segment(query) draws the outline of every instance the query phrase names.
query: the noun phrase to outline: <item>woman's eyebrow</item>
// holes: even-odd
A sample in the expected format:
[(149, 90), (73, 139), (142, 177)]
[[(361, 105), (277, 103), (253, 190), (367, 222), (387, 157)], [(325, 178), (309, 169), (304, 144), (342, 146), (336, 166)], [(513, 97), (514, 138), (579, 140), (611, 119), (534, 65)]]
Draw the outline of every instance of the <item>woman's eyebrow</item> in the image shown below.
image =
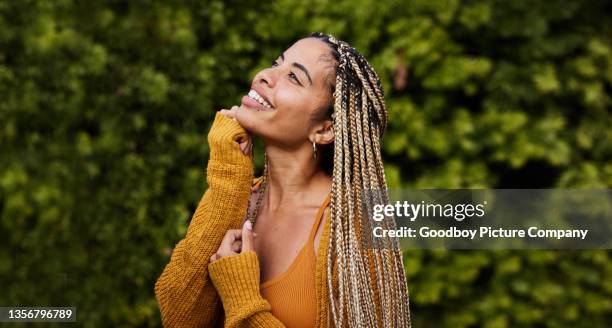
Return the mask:
[[(312, 80), (310, 75), (308, 71), (302, 64), (295, 62), (291, 64), (293, 65), (291, 66), (301, 69), (306, 75), (308, 79), (311, 86), (313, 85)], [(280, 56), (283, 61), (285, 61), (284, 54), (285, 53), (281, 53)]]

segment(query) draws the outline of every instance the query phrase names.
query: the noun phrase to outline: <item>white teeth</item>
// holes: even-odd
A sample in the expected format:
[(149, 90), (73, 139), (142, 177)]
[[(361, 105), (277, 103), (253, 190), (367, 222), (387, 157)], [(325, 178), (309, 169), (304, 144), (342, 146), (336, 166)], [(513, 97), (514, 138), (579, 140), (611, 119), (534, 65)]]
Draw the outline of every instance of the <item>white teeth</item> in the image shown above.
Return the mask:
[(268, 108), (272, 108), (270, 104), (266, 101), (254, 90), (250, 90), (248, 94), (249, 97), (256, 100), (265, 107)]

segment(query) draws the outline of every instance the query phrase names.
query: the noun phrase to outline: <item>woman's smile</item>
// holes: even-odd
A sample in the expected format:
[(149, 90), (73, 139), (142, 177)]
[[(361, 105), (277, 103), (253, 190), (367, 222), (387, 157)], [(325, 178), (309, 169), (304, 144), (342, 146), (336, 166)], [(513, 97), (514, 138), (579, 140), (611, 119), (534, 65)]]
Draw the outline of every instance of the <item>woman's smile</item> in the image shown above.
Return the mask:
[(244, 95), (241, 100), (241, 104), (245, 106), (245, 107), (252, 108), (259, 110), (271, 111), (275, 109), (266, 107), (262, 104), (256, 100), (252, 98), (247, 95)]

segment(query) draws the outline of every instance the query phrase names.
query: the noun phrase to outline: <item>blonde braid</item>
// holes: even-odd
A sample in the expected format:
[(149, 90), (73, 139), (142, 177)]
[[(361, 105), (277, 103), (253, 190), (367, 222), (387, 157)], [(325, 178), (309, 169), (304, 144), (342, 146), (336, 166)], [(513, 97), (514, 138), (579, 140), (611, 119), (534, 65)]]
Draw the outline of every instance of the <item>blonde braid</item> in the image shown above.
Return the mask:
[[(362, 175), (360, 170), (362, 166), (362, 156), (360, 156), (360, 144), (362, 140), (357, 123), (359, 115), (357, 99), (353, 92), (349, 96), (351, 105), (350, 110), (350, 131), (352, 131), (351, 136), (351, 146), (354, 157), (353, 173), (354, 183), (355, 186), (361, 186)], [(359, 305), (361, 308), (365, 308), (371, 304), (373, 304), (373, 300), (369, 299), (370, 294), (366, 293), (361, 289), (359, 291), (360, 300)], [(354, 188), (355, 192), (355, 200), (356, 204), (355, 208), (360, 209), (362, 205), (362, 192), (361, 188)], [(366, 315), (368, 316), (368, 322), (372, 324), (376, 323), (375, 318), (370, 311), (366, 311)], [(368, 281), (369, 279), (368, 275), (363, 276), (365, 272), (358, 272), (360, 280)], [(354, 229), (358, 231), (362, 228), (359, 223), (361, 219), (357, 219)], [(363, 262), (363, 254), (360, 254), (361, 255), (355, 259), (358, 261)], [(362, 212), (358, 210), (355, 215), (360, 217)], [(358, 266), (362, 266), (365, 264), (359, 262)]]
[[(342, 197), (346, 193), (343, 189), (342, 178), (342, 167), (344, 155), (342, 147), (335, 147), (334, 154), (333, 172), (340, 172), (337, 174), (333, 173), (332, 182), (331, 219), (331, 226), (330, 241), (336, 241), (330, 244), (330, 249), (343, 249), (345, 248), (342, 242), (343, 236), (341, 224), (341, 220), (336, 220), (334, 218), (343, 216)], [(338, 288), (333, 287), (333, 273), (334, 257), (328, 255), (327, 264), (327, 273), (330, 296), (330, 306), (332, 310), (332, 320), (339, 327), (343, 327), (344, 311), (344, 275), (338, 275)], [(334, 99), (334, 109), (342, 106), (342, 98), (344, 87), (344, 79), (337, 73), (336, 82), (336, 91)], [(342, 131), (342, 126), (341, 113), (337, 113), (334, 122), (334, 131)], [(335, 258), (338, 264), (338, 272), (343, 271), (344, 261), (344, 253), (342, 254), (337, 254)], [(338, 290), (338, 299), (333, 294), (335, 290)]]
[[(357, 308), (355, 310), (356, 313), (364, 312), (368, 320), (368, 326), (376, 325), (376, 319), (374, 315), (371, 311), (364, 311), (370, 304), (374, 304), (373, 295), (365, 291), (361, 286), (371, 284), (370, 277), (366, 271), (360, 271), (356, 269), (365, 267), (364, 260), (368, 258), (362, 253), (366, 250), (361, 247), (362, 241), (358, 239), (362, 234), (357, 232), (363, 227), (359, 224), (362, 220), (361, 201), (361, 188), (357, 187), (351, 187), (355, 194), (349, 192), (349, 200), (348, 207), (352, 210), (349, 216), (355, 218), (349, 226), (349, 235), (351, 239), (350, 250), (358, 254), (352, 254), (351, 261), (356, 262), (351, 267), (351, 276), (356, 278), (351, 280), (356, 286), (359, 298), (356, 303)], [(344, 125), (345, 129), (350, 133), (344, 136), (345, 145), (345, 149), (351, 149), (354, 156), (357, 149), (357, 140), (361, 137), (356, 135), (355, 118), (357, 111), (356, 96), (350, 92), (349, 97), (348, 126)], [(352, 179), (356, 176), (361, 176), (359, 169), (359, 162), (353, 158), (349, 157), (351, 163), (354, 163), (352, 172), (347, 166), (345, 173), (357, 173), (352, 175)], [(349, 174), (346, 174), (345, 180), (350, 184)], [(358, 180), (354, 185), (359, 186)]]
[[(381, 187), (375, 164), (374, 152), (370, 136), (372, 135), (371, 127), (373, 120), (369, 119), (370, 110), (365, 110), (362, 120), (364, 134), (363, 135), (365, 149), (367, 168), (363, 173), (370, 177), (369, 186), (370, 190), (376, 190), (371, 195), (373, 203), (379, 204), (382, 202), (381, 195)], [(386, 266), (380, 250), (385, 247), (383, 239), (369, 239), (372, 249), (370, 254), (372, 254), (371, 263), (375, 268), (377, 277), (385, 277), (386, 273)], [(381, 297), (379, 307), (385, 308), (389, 308), (387, 302), (386, 283), (388, 279), (376, 279), (376, 285), (374, 287)], [(388, 315), (382, 310), (383, 315), (382, 322), (389, 323)], [(362, 92), (362, 103), (368, 104), (366, 94)]]
[[(379, 132), (375, 124), (368, 120), (369, 125), (366, 125), (366, 132), (371, 125), (372, 134), (367, 133), (365, 137), (368, 141), (367, 143), (366, 152), (373, 155), (374, 161), (370, 163), (375, 167), (369, 166), (370, 173), (372, 169), (376, 171), (376, 174), (370, 176), (384, 176), (384, 169), (382, 170), (382, 161), (380, 157), (380, 147), (378, 144), (378, 138), (370, 138), (370, 135), (380, 136)], [(386, 276), (391, 279), (395, 279), (394, 267), (397, 265), (388, 259), (388, 255), (384, 248), (386, 245), (382, 245), (376, 243), (378, 247), (383, 247), (380, 252), (374, 253), (375, 261), (380, 265), (375, 265), (378, 276)], [(381, 107), (382, 109), (376, 110), (376, 113), (384, 113), (384, 102), (380, 102), (380, 100), (371, 89), (373, 88), (367, 82), (363, 84), (366, 93), (362, 93), (362, 102), (367, 103), (366, 94), (370, 98), (374, 107)], [(396, 299), (392, 294), (390, 297), (382, 297), (381, 302), (382, 308), (397, 308)], [(367, 81), (371, 83), (371, 79), (366, 79), (355, 59), (350, 58), (351, 65), (362, 82)], [(385, 282), (379, 280), (379, 290), (394, 290), (390, 287), (395, 283), (392, 281), (388, 282), (386, 286), (381, 284)], [(391, 322), (387, 312), (383, 312), (383, 322)], [(377, 187), (386, 190), (386, 182), (383, 178), (382, 184)], [(386, 121), (380, 117), (379, 118), (382, 122)]]
[[(338, 264), (339, 293), (346, 296), (336, 298), (331, 283), (329, 296), (332, 310), (333, 322), (338, 326), (343, 326), (345, 314), (351, 326), (356, 325), (374, 326), (378, 325), (410, 327), (410, 318), (407, 289), (401, 254), (397, 240), (380, 238), (373, 239), (371, 235), (371, 222), (364, 214), (362, 189), (380, 190), (380, 195), (376, 192), (374, 202), (388, 202), (387, 187), (379, 141), (386, 128), (388, 117), (384, 101), (384, 96), (378, 76), (372, 68), (359, 53), (346, 43), (320, 33), (313, 33), (314, 36), (325, 39), (340, 54), (339, 63), (336, 74), (336, 89), (334, 93), (334, 130), (336, 134), (334, 150), (334, 167), (332, 188), (349, 194), (333, 198), (332, 202), (336, 208), (332, 213), (332, 223), (334, 227), (331, 238), (341, 236), (340, 240), (346, 240), (348, 233), (350, 249), (343, 248), (345, 244), (334, 243), (330, 248), (328, 254), (328, 275), (335, 260)], [(340, 289), (347, 287), (346, 280), (350, 280), (351, 290), (344, 292)], [(358, 301), (354, 302), (345, 299), (347, 294)], [(394, 221), (384, 222), (391, 227), (395, 225)], [(342, 310), (346, 301), (346, 315)], [(348, 263), (350, 267), (345, 270), (344, 265)], [(366, 198), (366, 204), (373, 200)], [(355, 308), (353, 304), (358, 304), (360, 308)], [(343, 173), (337, 170), (344, 168)], [(341, 256), (344, 261), (338, 261)], [(328, 278), (328, 283), (334, 280)], [(370, 273), (364, 276), (365, 271)]]

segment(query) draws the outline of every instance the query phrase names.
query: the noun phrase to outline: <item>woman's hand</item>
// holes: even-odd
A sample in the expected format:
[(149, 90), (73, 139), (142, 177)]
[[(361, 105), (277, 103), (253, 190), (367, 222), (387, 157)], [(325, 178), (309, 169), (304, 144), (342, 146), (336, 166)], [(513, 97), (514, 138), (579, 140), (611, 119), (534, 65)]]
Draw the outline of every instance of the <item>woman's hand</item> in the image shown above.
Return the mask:
[(247, 219), (244, 223), (242, 229), (231, 229), (227, 231), (216, 253), (211, 256), (210, 263), (211, 263), (224, 257), (243, 253), (249, 251), (254, 250), (253, 245), (253, 238), (258, 235), (252, 231), (252, 223)]
[[(244, 154), (247, 155), (251, 156), (252, 155), (253, 147), (252, 137), (249, 135), (247, 139), (239, 143), (241, 149)], [(241, 107), (237, 106), (234, 106), (230, 109), (222, 109), (218, 112), (237, 121), (236, 117), (236, 113), (239, 109)]]

